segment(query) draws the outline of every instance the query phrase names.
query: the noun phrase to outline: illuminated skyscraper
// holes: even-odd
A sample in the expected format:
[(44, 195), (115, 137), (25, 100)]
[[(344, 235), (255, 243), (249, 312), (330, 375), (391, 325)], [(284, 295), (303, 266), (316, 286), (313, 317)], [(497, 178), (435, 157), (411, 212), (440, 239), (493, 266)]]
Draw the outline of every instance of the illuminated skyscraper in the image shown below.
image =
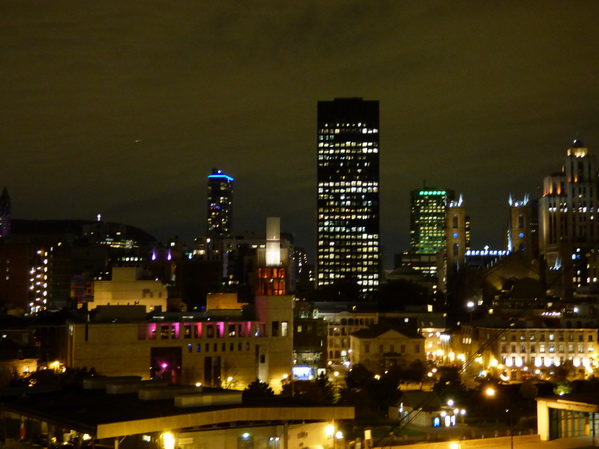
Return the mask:
[(411, 191), (411, 204), (410, 237), (411, 249), (413, 253), (422, 254), (434, 254), (446, 248), (446, 208), (453, 199), (455, 195), (453, 191), (442, 189), (425, 187), (425, 188)]
[(563, 161), (561, 172), (545, 177), (543, 185), (543, 195), (539, 201), (539, 211), (540, 251), (551, 270), (563, 270), (565, 282), (563, 295), (568, 296), (577, 288), (599, 282), (599, 180), (594, 156), (588, 154), (588, 150), (581, 141), (575, 140)]
[(232, 230), (233, 184), (234, 179), (217, 169), (213, 169), (212, 174), (208, 175), (207, 220), (207, 237), (218, 238), (223, 238), (229, 236)]
[(379, 101), (365, 101), (360, 98), (343, 98), (318, 103), (318, 159), (317, 180), (318, 184), (317, 209), (317, 282), (319, 287), (345, 281), (355, 282), (362, 293), (375, 290), (379, 282)]

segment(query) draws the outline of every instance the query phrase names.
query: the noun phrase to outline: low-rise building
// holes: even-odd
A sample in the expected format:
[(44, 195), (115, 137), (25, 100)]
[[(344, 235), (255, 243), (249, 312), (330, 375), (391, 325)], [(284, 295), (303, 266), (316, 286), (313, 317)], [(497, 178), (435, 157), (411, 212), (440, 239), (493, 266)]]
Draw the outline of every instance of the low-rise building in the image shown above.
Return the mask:
[(139, 376), (143, 379), (163, 379), (173, 383), (188, 383), (233, 388), (244, 388), (257, 378), (269, 384), (276, 392), (281, 390), (281, 380), (291, 374), (293, 349), (292, 342), (292, 296), (257, 296), (253, 307), (223, 315), (223, 310), (217, 310), (215, 314), (165, 313), (155, 313), (150, 321), (71, 323), (68, 328), (68, 354), (65, 366), (74, 368), (93, 367), (100, 374), (114, 376)]
[(414, 331), (407, 328), (384, 324), (379, 324), (356, 332), (351, 335), (351, 361), (352, 365), (359, 364), (376, 373), (381, 374), (393, 367), (405, 367), (417, 360), (424, 363), (426, 359), (424, 347), (425, 339)]
[(521, 380), (523, 373), (538, 374), (562, 365), (571, 367), (574, 371), (570, 376), (582, 378), (593, 373), (599, 366), (598, 352), (599, 348), (597, 341), (598, 331), (596, 327), (559, 327), (559, 323), (537, 319), (526, 321), (503, 321), (497, 320), (476, 322), (462, 326), (461, 334), (456, 339), (456, 351), (462, 351), (463, 357), (467, 360), (476, 355), (476, 360), (472, 367), (476, 370), (482, 371), (490, 369), (498, 369), (503, 380)]
[(0, 424), (5, 431), (3, 437), (7, 446), (20, 440), (27, 444), (85, 446), (121, 449), (175, 449), (189, 449), (215, 447), (226, 449), (318, 447), (330, 447), (337, 430), (336, 421), (354, 418), (354, 407), (302, 405), (290, 399), (278, 397), (253, 399), (243, 398), (242, 391), (219, 391), (189, 387), (166, 386), (151, 382), (141, 382), (137, 379), (102, 379), (92, 378), (84, 381), (84, 389), (44, 391), (39, 394), (32, 388), (28, 389), (26, 397), (21, 390), (4, 391), (0, 408)]

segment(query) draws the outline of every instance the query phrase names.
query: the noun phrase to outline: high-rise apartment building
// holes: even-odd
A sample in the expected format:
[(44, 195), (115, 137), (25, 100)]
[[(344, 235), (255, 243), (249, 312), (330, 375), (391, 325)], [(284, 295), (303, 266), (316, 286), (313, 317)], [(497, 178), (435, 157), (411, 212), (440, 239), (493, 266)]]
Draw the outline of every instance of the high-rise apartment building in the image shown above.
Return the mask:
[(455, 195), (453, 191), (442, 189), (425, 187), (411, 192), (410, 236), (411, 252), (419, 254), (434, 254), (441, 250), (444, 250), (446, 245), (446, 209), (450, 201), (454, 200)]
[(362, 293), (377, 289), (379, 281), (379, 101), (366, 101), (359, 98), (341, 98), (318, 103), (318, 157), (317, 180), (318, 184), (317, 203), (317, 286), (321, 287), (344, 281), (355, 282)]
[(213, 169), (208, 178), (207, 215), (207, 237), (222, 238), (229, 236), (232, 230), (233, 184), (234, 179), (217, 169)]
[[(595, 159), (580, 140), (575, 140), (563, 161), (561, 172), (545, 177), (543, 187), (543, 195), (539, 202), (539, 213), (540, 251), (550, 268), (554, 270), (562, 269), (566, 279), (572, 282), (571, 291), (585, 285), (596, 284), (599, 276), (598, 269), (599, 258), (597, 252), (599, 241), (599, 181)], [(564, 295), (569, 296), (568, 285), (564, 285)]]

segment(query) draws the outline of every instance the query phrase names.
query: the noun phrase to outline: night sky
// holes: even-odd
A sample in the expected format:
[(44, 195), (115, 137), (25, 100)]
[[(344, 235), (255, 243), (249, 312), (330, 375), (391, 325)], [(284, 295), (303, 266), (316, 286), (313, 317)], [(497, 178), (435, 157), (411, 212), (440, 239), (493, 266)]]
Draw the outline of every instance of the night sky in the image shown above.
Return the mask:
[(409, 246), (409, 191), (424, 184), (462, 191), (472, 221), (473, 247), (502, 246), (509, 194), (538, 196), (544, 175), (557, 171), (571, 141), (577, 137), (599, 156), (599, 2), (593, 1), (302, 1), (96, 1), (2, 1), (0, 7), (0, 187), (7, 186), (13, 201), (13, 218), (93, 218), (100, 212), (105, 219), (139, 226), (162, 239), (178, 234), (187, 243), (205, 231), (206, 177), (214, 166), (235, 177), (235, 231), (263, 231), (266, 216), (281, 216), (283, 231), (295, 233), (297, 243), (315, 254), (316, 101), (351, 96), (380, 101), (382, 242), (386, 257)]

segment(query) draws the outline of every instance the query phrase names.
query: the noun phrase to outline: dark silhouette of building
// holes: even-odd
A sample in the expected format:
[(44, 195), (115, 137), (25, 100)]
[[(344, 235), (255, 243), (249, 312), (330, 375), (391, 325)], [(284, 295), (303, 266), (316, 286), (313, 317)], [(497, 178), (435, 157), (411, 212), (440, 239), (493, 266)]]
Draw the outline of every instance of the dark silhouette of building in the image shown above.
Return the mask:
[(4, 188), (2, 193), (0, 196), (0, 238), (9, 236), (11, 228), (11, 202), (10, 197), (6, 188)]
[(345, 282), (355, 283), (362, 294), (376, 289), (379, 284), (380, 261), (379, 254), (379, 101), (365, 101), (360, 98), (340, 98), (333, 101), (318, 101), (318, 150), (317, 181), (318, 185), (317, 200), (317, 284), (319, 288)]

